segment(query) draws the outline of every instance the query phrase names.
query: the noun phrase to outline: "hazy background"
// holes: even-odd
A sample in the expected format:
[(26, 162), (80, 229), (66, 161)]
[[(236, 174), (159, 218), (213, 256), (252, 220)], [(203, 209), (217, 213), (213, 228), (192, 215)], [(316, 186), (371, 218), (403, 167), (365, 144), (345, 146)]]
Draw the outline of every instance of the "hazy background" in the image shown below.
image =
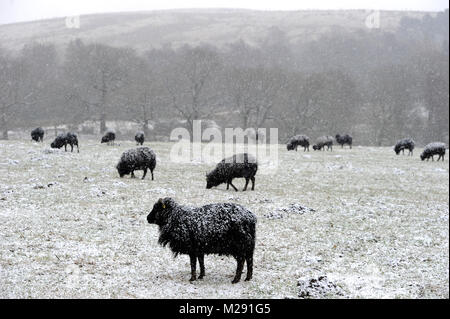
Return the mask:
[[(109, 128), (116, 130), (118, 138), (132, 138), (138, 129), (146, 132), (147, 140), (167, 140), (172, 128), (183, 126), (192, 131), (193, 120), (203, 120), (204, 126), (233, 127), (254, 130), (261, 128), (278, 127), (281, 143), (294, 134), (306, 134), (313, 140), (323, 135), (352, 134), (356, 145), (391, 145), (400, 138), (411, 137), (420, 145), (435, 141), (449, 142), (449, 12), (444, 1), (396, 1), (375, 1), (364, 6), (383, 10), (325, 10), (261, 11), (245, 9), (187, 9), (148, 11), (163, 8), (162, 2), (139, 6), (137, 1), (24, 1), (2, 1), (1, 15), (9, 21), (61, 16), (53, 19), (0, 25), (0, 138), (7, 139), (41, 125), (52, 135), (69, 129), (84, 134), (99, 135)], [(277, 1), (277, 7), (271, 7), (268, 2), (236, 2), (237, 7), (289, 9), (288, 1)], [(334, 1), (310, 1), (297, 8), (337, 8)], [(339, 8), (355, 8), (362, 6), (360, 1), (339, 1)], [(122, 11), (118, 13), (80, 14), (90, 12), (113, 11)], [(233, 2), (227, 1), (213, 6), (232, 6)], [(201, 2), (190, 1), (189, 6), (202, 6)], [(174, 1), (164, 5), (183, 6)]]
[(270, 0), (189, 0), (159, 0), (155, 1), (137, 0), (63, 0), (0, 0), (0, 24), (10, 23), (76, 15), (98, 13), (154, 10), (188, 8), (238, 8), (260, 10), (294, 10), (317, 9), (325, 10), (346, 9), (368, 9), (391, 10), (428, 11), (441, 11), (448, 7), (448, 1), (442, 0), (431, 0), (427, 1), (419, 0), (379, 0), (375, 1), (343, 0), (338, 1), (328, 0), (309, 0), (303, 1), (281, 0), (276, 1)]

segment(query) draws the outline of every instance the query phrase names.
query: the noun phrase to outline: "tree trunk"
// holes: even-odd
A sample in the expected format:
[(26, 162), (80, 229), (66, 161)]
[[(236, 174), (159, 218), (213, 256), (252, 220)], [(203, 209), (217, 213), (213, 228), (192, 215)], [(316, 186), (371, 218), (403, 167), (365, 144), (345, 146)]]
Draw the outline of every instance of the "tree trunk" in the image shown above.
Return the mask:
[(103, 134), (106, 130), (106, 114), (104, 113), (101, 114), (100, 123), (100, 133)]
[(2, 135), (2, 139), (4, 140), (8, 140), (9, 136), (8, 135), (8, 128), (6, 119), (4, 114), (3, 114), (1, 119)]
[(143, 129), (146, 139), (149, 135), (149, 120), (147, 119), (144, 120)]

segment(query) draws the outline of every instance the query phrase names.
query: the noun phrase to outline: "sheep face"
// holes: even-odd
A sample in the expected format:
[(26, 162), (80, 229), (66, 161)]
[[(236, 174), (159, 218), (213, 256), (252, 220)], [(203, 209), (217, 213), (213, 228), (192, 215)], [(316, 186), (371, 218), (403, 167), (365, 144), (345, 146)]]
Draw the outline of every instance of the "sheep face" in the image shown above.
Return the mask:
[(101, 140), (101, 143), (108, 143), (109, 141), (108, 137), (104, 136), (103, 136)]
[(61, 138), (57, 137), (51, 144), (51, 148), (56, 148), (60, 149), (63, 145), (64, 147), (64, 140)]
[(148, 214), (147, 219), (148, 223), (151, 224), (161, 225), (165, 224), (166, 218), (172, 206), (173, 201), (171, 198), (167, 198), (163, 199), (160, 198), (154, 205), (152, 211)]
[(423, 162), (426, 158), (427, 157), (423, 154), (421, 154), (420, 157)]
[(130, 168), (124, 163), (123, 162), (119, 162), (116, 167), (116, 168), (118, 171), (119, 175), (121, 178), (126, 175), (130, 174), (131, 172)]
[(294, 147), (292, 143), (288, 143), (287, 145), (287, 149), (288, 151), (293, 150), (294, 150)]
[(219, 185), (222, 183), (223, 183), (223, 181), (218, 179), (217, 176), (216, 177), (214, 173), (210, 174), (207, 174), (206, 176), (207, 186), (206, 184), (206, 189), (210, 189)]

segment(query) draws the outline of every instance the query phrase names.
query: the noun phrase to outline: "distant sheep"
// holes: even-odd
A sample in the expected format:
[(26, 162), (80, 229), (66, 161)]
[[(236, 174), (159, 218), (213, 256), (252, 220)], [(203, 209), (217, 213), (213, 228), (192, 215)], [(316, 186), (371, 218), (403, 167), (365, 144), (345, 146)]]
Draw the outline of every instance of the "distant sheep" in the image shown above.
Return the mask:
[(36, 128), (31, 131), (31, 136), (32, 140), (36, 141), (37, 142), (43, 142), (43, 138), (45, 133), (43, 129), (40, 127)]
[(245, 261), (247, 264), (247, 272), (246, 281), (251, 280), (253, 272), (253, 257), (255, 245), (256, 229), (257, 218), (253, 213), (240, 205), (231, 203), (211, 204), (196, 208), (178, 205), (171, 197), (157, 200), (147, 218), (148, 223), (159, 225), (159, 244), (163, 246), (169, 245), (174, 255), (185, 254), (190, 255), (191, 275), (190, 281), (196, 280), (196, 264), (197, 258), (200, 266), (200, 275), (197, 279), (201, 279), (205, 276), (204, 255), (213, 254), (232, 256), (236, 259), (237, 263), (236, 273), (232, 283), (236, 283), (240, 281)]
[(156, 156), (153, 150), (147, 147), (141, 147), (129, 150), (124, 152), (121, 157), (119, 162), (116, 167), (121, 178), (125, 175), (131, 174), (131, 178), (135, 178), (134, 171), (137, 170), (143, 170), (144, 172), (142, 179), (144, 179), (147, 173), (147, 170), (150, 170), (152, 180), (154, 180), (153, 172), (155, 168), (156, 164)]
[(236, 187), (231, 183), (234, 178), (245, 178), (246, 182), (245, 186), (243, 191), (246, 191), (250, 180), (252, 181), (252, 190), (254, 190), (255, 182), (255, 176), (257, 171), (258, 165), (255, 157), (251, 155), (246, 153), (242, 153), (233, 156), (222, 160), (215, 168), (215, 169), (206, 175), (207, 184), (206, 188), (209, 189), (213, 187), (217, 186), (223, 183), (227, 183), (227, 191), (230, 185), (234, 188), (235, 191), (238, 191)]
[(350, 149), (352, 148), (352, 136), (351, 136), (348, 134), (342, 135), (338, 134), (334, 137), (336, 137), (336, 142), (341, 145), (341, 147), (342, 149), (345, 144), (349, 145)]
[(73, 146), (75, 145), (77, 146), (77, 150), (79, 153), (79, 148), (78, 139), (76, 134), (71, 132), (60, 134), (59, 134), (51, 144), (51, 148), (57, 148), (59, 149), (64, 146), (66, 152), (67, 150), (67, 145), (71, 145), (71, 152), (73, 152)]
[(325, 146), (327, 146), (327, 150), (331, 150), (332, 151), (333, 142), (333, 138), (330, 136), (323, 136), (319, 138), (318, 138), (316, 143), (317, 144), (313, 145), (313, 150), (325, 150)]
[(107, 143), (107, 145), (113, 145), (115, 140), (116, 136), (115, 132), (108, 130), (104, 135), (101, 140), (101, 143)]
[(307, 149), (309, 152), (310, 140), (309, 142), (309, 137), (304, 135), (296, 135), (291, 138), (287, 144), (287, 149), (288, 151), (293, 150), (297, 151), (297, 149), (299, 145), (303, 147), (305, 152)]
[(138, 132), (137, 132), (135, 136), (135, 140), (137, 143), (137, 145), (143, 145), (145, 138), (144, 132), (140, 131)]
[(413, 155), (413, 151), (415, 147), (415, 142), (410, 138), (406, 138), (398, 141), (397, 142), (394, 148), (394, 150), (395, 152), (398, 156), (401, 151), (404, 156), (404, 150), (407, 149), (409, 150), (408, 156), (412, 156)]
[(439, 161), (442, 157), (442, 161), (444, 161), (444, 158), (446, 150), (446, 145), (443, 143), (439, 142), (435, 142), (429, 144), (425, 146), (424, 150), (420, 156), (420, 157), (422, 161), (426, 159), (428, 161), (431, 156), (433, 162), (434, 160), (434, 155), (439, 155), (438, 159), (436, 160)]

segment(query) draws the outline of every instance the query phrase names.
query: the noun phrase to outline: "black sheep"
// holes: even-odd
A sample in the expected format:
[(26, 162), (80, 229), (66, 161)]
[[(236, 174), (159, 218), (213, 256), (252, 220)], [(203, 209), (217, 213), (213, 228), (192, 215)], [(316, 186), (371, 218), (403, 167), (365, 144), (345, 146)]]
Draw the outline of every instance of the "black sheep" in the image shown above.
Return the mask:
[(79, 148), (78, 139), (76, 134), (71, 132), (60, 134), (59, 134), (51, 144), (52, 149), (53, 148), (57, 148), (59, 149), (64, 146), (66, 152), (67, 150), (68, 143), (71, 147), (71, 152), (73, 152), (73, 146), (75, 145), (77, 146), (77, 150), (79, 153)]
[(252, 278), (253, 268), (253, 256), (255, 245), (255, 238), (257, 218), (254, 214), (240, 205), (231, 203), (211, 204), (196, 208), (178, 205), (171, 197), (157, 200), (147, 218), (148, 223), (159, 225), (159, 238), (158, 243), (164, 246), (168, 245), (174, 255), (185, 254), (190, 255), (191, 273), (190, 281), (196, 280), (196, 262), (198, 258), (200, 269), (200, 275), (197, 279), (201, 279), (205, 276), (204, 255), (213, 254), (232, 256), (237, 260), (236, 275), (231, 283), (239, 283), (245, 262), (247, 262), (247, 271), (246, 282)]
[(304, 151), (308, 150), (309, 151), (310, 142), (309, 141), (309, 137), (304, 135), (297, 135), (293, 137), (292, 137), (287, 144), (287, 149), (288, 151), (293, 150), (297, 151), (297, 148), (300, 144), (300, 146), (304, 147)]
[(153, 150), (147, 147), (140, 147), (138, 148), (129, 150), (124, 152), (121, 157), (119, 162), (116, 167), (121, 178), (125, 175), (131, 174), (131, 178), (135, 178), (134, 171), (137, 170), (143, 170), (144, 172), (142, 179), (144, 179), (147, 173), (148, 168), (151, 173), (152, 180), (154, 180), (153, 172), (155, 168), (156, 164), (156, 156)]
[(224, 159), (216, 165), (215, 169), (206, 175), (207, 184), (206, 188), (209, 189), (213, 187), (217, 186), (223, 183), (227, 183), (227, 191), (230, 185), (234, 188), (235, 191), (238, 191), (236, 187), (231, 183), (234, 178), (246, 178), (246, 183), (243, 191), (246, 191), (248, 184), (251, 179), (252, 183), (252, 190), (254, 190), (255, 182), (255, 177), (258, 167), (257, 163), (256, 158), (251, 155), (246, 153), (241, 153), (228, 158)]
[(349, 145), (350, 149), (352, 148), (352, 136), (348, 134), (342, 135), (338, 134), (334, 137), (336, 137), (336, 142), (341, 145), (341, 147), (342, 149), (345, 144)]
[(323, 136), (319, 138), (318, 138), (316, 143), (317, 144), (313, 145), (313, 150), (325, 150), (325, 146), (327, 146), (327, 150), (331, 150), (332, 151), (333, 142), (333, 138), (330, 136)]
[(102, 138), (101, 141), (101, 143), (107, 143), (109, 145), (113, 145), (116, 137), (116, 134), (112, 131), (108, 130)]
[(135, 136), (135, 140), (137, 143), (137, 145), (143, 145), (145, 138), (144, 132), (140, 131), (138, 132), (137, 132)]
[(434, 160), (434, 155), (439, 155), (437, 162), (438, 161), (442, 158), (442, 161), (444, 161), (444, 158), (446, 150), (446, 145), (443, 143), (439, 142), (435, 142), (429, 144), (425, 146), (424, 150), (420, 156), (422, 161), (426, 159), (427, 159), (427, 162), (431, 156), (433, 162)]
[(404, 150), (407, 149), (409, 150), (408, 156), (413, 155), (413, 151), (415, 146), (415, 142), (410, 138), (406, 138), (398, 141), (397, 142), (394, 148), (394, 150), (397, 155), (401, 152), (402, 152), (404, 156)]
[(44, 130), (40, 127), (36, 128), (31, 131), (31, 136), (32, 140), (36, 141), (37, 142), (43, 142), (44, 132)]

